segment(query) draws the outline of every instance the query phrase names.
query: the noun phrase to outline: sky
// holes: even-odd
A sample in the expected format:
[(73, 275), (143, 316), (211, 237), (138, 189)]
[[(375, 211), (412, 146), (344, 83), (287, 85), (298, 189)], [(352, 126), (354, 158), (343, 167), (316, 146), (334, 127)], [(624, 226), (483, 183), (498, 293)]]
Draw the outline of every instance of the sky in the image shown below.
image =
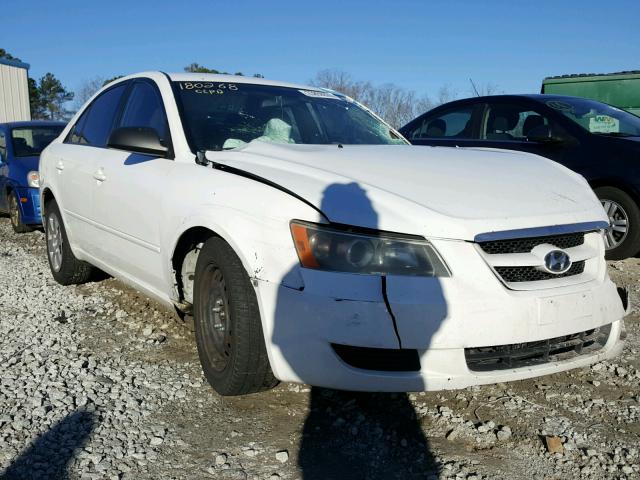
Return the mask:
[(538, 93), (543, 77), (562, 74), (640, 70), (640, 1), (520, 1), (516, 0), (438, 1), (300, 1), (184, 0), (168, 2), (158, 0), (98, 1), (2, 0), (3, 24), (0, 33), (0, 47), (31, 65), (30, 76), (38, 78), (48, 71), (54, 73), (68, 89), (77, 90), (86, 80), (150, 70), (179, 71), (192, 62), (223, 71), (261, 74), (271, 79), (307, 84), (321, 69), (335, 69), (347, 72), (356, 80), (366, 80), (376, 84), (391, 83), (435, 98), (444, 85), (462, 97), (471, 95), (470, 77), (478, 86), (494, 84), (501, 93)]

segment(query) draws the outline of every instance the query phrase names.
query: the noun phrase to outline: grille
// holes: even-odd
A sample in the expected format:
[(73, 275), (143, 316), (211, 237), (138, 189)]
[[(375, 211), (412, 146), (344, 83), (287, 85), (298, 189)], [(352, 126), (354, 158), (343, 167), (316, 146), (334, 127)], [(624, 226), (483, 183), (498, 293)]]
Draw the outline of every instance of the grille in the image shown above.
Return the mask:
[(558, 235), (533, 237), (517, 239), (498, 240), (494, 241), (479, 242), (480, 246), (485, 253), (490, 254), (528, 253), (536, 246), (547, 243), (552, 245), (560, 249), (565, 249), (575, 247), (584, 244), (584, 232), (573, 233)]
[(533, 266), (502, 266), (494, 267), (496, 271), (506, 283), (521, 282), (529, 282), (553, 279), (561, 278), (580, 274), (584, 272), (585, 265), (585, 261), (580, 261), (572, 264), (568, 271), (562, 274), (554, 274), (543, 271)]
[(591, 354), (601, 349), (606, 343), (610, 335), (611, 324), (598, 328), (578, 333), (535, 342), (465, 349), (465, 355), (467, 366), (471, 371), (484, 372), (534, 366), (552, 362), (568, 360), (577, 356)]
[(419, 371), (421, 367), (417, 350), (413, 349), (391, 349), (359, 347), (337, 344), (332, 344), (332, 348), (344, 362), (356, 368), (380, 371)]

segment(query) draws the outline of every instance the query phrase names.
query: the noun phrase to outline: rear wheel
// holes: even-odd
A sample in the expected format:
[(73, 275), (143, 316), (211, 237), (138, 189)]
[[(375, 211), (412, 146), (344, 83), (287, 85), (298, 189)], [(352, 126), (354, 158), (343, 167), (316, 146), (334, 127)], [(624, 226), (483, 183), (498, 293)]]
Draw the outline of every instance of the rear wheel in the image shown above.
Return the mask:
[(11, 223), (13, 230), (17, 233), (24, 233), (32, 231), (32, 228), (22, 222), (22, 217), (19, 206), (17, 194), (14, 192), (10, 192), (7, 197), (7, 202), (9, 209), (9, 215)]
[(60, 212), (56, 202), (53, 200), (46, 205), (44, 226), (45, 230), (47, 249), (47, 255), (51, 271), (54, 278), (57, 282), (63, 285), (68, 285), (84, 283), (90, 279), (93, 269), (91, 265), (76, 258), (71, 250)]
[(221, 395), (239, 395), (253, 393), (271, 388), (278, 383), (272, 373), (266, 351), (260, 315), (255, 292), (248, 276), (240, 260), (228, 244), (221, 239), (214, 237), (205, 242), (197, 260), (194, 285), (194, 319), (195, 333), (199, 356), (205, 376), (213, 388)]
[(621, 260), (636, 255), (640, 250), (640, 210), (637, 204), (625, 191), (612, 187), (602, 187), (595, 190), (596, 194), (600, 200), (609, 219), (610, 226), (605, 233), (606, 258), (612, 260)]

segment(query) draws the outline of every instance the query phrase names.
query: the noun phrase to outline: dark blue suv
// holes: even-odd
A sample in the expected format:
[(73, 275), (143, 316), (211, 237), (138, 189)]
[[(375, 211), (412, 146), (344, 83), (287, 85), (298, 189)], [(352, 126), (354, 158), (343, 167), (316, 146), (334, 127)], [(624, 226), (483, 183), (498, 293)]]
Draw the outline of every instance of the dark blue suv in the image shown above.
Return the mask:
[(39, 195), (39, 176), (38, 172), (39, 156), (43, 149), (60, 134), (66, 124), (61, 122), (47, 121), (26, 121), (0, 124), (0, 211), (9, 214), (13, 228), (18, 233), (26, 232), (41, 224), (41, 217)]

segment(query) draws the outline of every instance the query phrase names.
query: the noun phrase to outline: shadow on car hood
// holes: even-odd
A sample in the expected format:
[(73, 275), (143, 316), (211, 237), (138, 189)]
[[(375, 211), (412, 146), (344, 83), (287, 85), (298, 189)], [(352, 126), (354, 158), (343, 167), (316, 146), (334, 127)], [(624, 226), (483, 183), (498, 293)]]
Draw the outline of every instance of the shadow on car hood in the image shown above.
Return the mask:
[[(266, 179), (300, 196), (319, 209), (333, 222), (394, 231), (469, 240), (481, 232), (602, 220), (607, 220), (597, 199), (582, 177), (558, 164), (534, 155), (514, 151), (392, 145), (375, 146), (299, 145), (277, 144), (255, 141), (232, 151), (206, 152), (209, 159)], [(368, 225), (346, 197), (326, 200), (324, 193), (330, 185), (356, 183), (364, 190), (378, 214), (378, 225)]]

